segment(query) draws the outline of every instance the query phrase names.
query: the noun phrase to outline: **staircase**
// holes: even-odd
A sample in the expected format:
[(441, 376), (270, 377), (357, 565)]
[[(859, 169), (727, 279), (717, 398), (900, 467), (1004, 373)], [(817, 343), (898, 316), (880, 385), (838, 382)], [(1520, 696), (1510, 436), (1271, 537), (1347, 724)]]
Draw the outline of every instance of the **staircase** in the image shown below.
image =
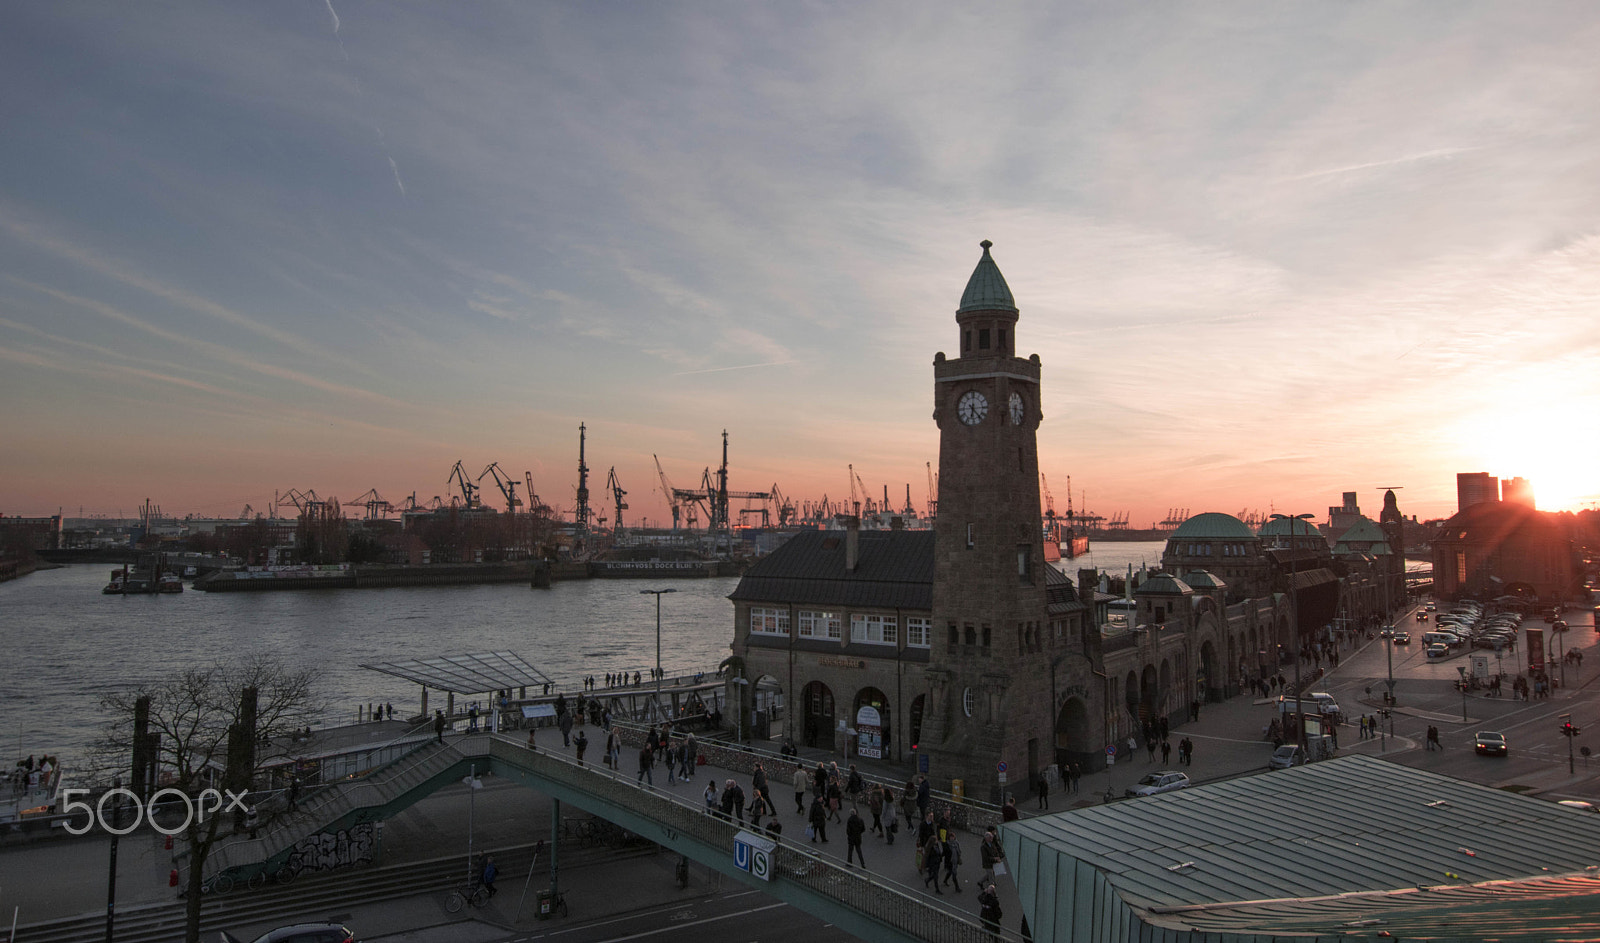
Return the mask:
[(430, 793), (438, 784), (432, 781), (446, 774), (465, 757), (454, 743), (429, 742), (393, 762), (361, 778), (329, 785), (307, 797), (294, 812), (281, 811), (270, 815), (257, 830), (257, 837), (252, 839), (242, 832), (213, 848), (205, 864), (209, 882), (224, 874), (234, 883), (274, 876), (287, 864), (292, 847), (309, 836), (343, 827), (384, 820)]

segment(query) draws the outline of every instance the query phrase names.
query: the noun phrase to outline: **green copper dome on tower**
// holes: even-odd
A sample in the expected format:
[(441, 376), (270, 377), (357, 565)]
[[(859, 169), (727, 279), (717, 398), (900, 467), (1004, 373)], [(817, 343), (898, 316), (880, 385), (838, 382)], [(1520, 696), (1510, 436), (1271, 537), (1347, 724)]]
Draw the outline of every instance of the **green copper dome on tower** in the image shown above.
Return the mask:
[(983, 254), (972, 274), (962, 296), (958, 314), (974, 311), (996, 310), (1017, 311), (1012, 294), (1005, 280), (989, 252), (992, 243), (987, 239), (980, 243)]

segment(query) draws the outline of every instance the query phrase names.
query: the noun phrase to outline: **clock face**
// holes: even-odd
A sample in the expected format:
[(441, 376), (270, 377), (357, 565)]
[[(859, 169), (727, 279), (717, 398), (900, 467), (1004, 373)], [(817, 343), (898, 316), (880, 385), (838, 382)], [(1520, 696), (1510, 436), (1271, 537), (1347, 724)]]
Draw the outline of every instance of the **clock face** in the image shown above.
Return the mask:
[(958, 416), (962, 422), (968, 425), (975, 425), (979, 423), (986, 417), (988, 409), (988, 402), (982, 393), (975, 391), (969, 391), (960, 398), (957, 408)]
[(1022, 396), (1018, 393), (1010, 393), (1009, 404), (1009, 413), (1010, 419), (1013, 425), (1021, 425), (1025, 416), (1025, 405)]

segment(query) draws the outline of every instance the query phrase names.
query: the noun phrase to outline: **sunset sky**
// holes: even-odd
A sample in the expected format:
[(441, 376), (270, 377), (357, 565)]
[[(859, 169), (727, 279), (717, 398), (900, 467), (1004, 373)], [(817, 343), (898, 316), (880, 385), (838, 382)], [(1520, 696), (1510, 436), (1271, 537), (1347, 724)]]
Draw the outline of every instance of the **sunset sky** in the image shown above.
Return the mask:
[(572, 508), (579, 422), (587, 424), (595, 500), (611, 466), (629, 492), (630, 522), (667, 517), (651, 454), (680, 488), (695, 485), (729, 431), (732, 488), (843, 498), (849, 463), (874, 492), (926, 502), (926, 462), (938, 462), (931, 359), (956, 347), (955, 308), (986, 237), (1021, 309), (1016, 348), (1043, 358), (1041, 461), (1060, 508), (1071, 476), (1075, 505), (1146, 526), (1169, 510), (1325, 512), (1348, 490), (1376, 517), (1385, 485), (1423, 519), (1454, 513), (1457, 471), (1529, 478), (1542, 509), (1594, 506), (1600, 488), (1600, 8), (1591, 3), (1033, 4), (308, 3), (10, 3), (0, 15), (0, 513), (129, 514), (147, 496), (170, 513), (230, 517), (291, 487), (349, 499), (372, 487), (388, 498), (447, 496), (450, 466), (531, 470), (542, 499)]

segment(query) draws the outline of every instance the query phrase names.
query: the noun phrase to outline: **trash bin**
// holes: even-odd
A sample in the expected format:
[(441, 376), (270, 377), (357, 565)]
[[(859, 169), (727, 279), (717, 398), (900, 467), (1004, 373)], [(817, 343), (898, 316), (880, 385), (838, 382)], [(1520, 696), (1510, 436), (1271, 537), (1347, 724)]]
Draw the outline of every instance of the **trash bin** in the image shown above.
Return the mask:
[(953, 779), (951, 789), (952, 797), (958, 802), (964, 802), (964, 780), (960, 779)]
[(551, 890), (547, 889), (541, 889), (536, 892), (537, 896), (537, 901), (536, 916), (540, 919), (547, 919), (551, 917), (553, 906), (554, 896)]

